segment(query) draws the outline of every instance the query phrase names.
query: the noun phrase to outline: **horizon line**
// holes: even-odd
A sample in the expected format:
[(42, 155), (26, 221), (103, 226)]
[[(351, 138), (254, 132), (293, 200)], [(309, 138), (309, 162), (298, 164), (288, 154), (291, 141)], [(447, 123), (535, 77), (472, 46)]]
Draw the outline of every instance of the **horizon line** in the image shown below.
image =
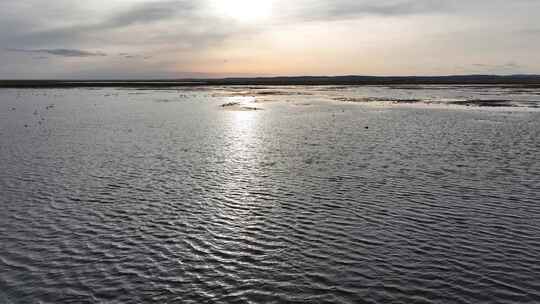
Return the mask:
[(129, 77), (121, 78), (0, 78), (0, 81), (6, 81), (10, 82), (19, 81), (47, 81), (56, 82), (71, 81), (76, 82), (93, 81), (97, 82), (114, 81), (130, 81), (134, 82), (141, 81), (178, 81), (211, 80), (245, 79), (256, 79), (303, 78), (388, 78), (439, 78), (462, 77), (497, 77), (502, 78), (507, 77), (540, 77), (540, 74), (531, 74), (526, 73), (522, 74), (457, 74), (435, 75), (370, 75), (354, 74), (332, 75), (288, 75), (246, 76), (200, 77), (154, 77), (142, 78), (138, 77), (134, 78)]

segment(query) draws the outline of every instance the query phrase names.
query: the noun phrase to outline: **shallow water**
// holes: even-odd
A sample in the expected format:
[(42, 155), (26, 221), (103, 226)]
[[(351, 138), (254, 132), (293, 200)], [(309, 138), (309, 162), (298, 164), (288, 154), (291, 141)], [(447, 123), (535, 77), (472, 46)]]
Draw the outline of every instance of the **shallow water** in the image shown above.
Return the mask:
[[(0, 90), (0, 303), (495, 303), (535, 303), (540, 302), (540, 113), (535, 107), (535, 92), (517, 93), (494, 87), (393, 88), (385, 87), (302, 87), (272, 88), (226, 87), (155, 90), (105, 89), (27, 90)], [(495, 99), (512, 100), (511, 107), (484, 107), (452, 104), (456, 99)], [(240, 111), (243, 106), (254, 106), (262, 110)], [(240, 103), (229, 110), (221, 104)], [(397, 99), (421, 99), (402, 104)], [(367, 98), (371, 102), (349, 102)]]

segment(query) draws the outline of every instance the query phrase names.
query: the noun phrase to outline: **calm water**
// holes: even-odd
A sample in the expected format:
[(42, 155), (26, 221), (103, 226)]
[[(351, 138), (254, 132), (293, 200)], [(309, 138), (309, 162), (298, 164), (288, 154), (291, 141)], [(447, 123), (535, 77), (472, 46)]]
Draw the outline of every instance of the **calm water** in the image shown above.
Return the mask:
[[(209, 88), (157, 90), (103, 89), (35, 90), (0, 90), (0, 303), (482, 303), (540, 303), (540, 113), (540, 92), (517, 88), (457, 87), (363, 87)], [(261, 108), (256, 112), (242, 107)]]

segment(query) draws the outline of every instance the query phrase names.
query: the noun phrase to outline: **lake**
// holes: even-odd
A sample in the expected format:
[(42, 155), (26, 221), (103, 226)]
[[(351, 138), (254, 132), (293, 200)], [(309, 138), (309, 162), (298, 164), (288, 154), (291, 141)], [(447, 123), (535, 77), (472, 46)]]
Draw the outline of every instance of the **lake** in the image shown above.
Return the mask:
[(137, 88), (1, 89), (0, 97), (0, 303), (455, 303), (540, 303), (540, 89), (511, 86), (304, 86), (266, 87), (225, 87)]

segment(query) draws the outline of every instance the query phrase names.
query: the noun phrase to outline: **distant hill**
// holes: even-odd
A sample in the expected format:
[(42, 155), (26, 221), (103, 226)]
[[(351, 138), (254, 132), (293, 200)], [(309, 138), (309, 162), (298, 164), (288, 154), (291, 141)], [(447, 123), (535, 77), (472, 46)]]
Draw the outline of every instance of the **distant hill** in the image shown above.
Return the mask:
[(191, 86), (242, 85), (423, 85), (513, 85), (540, 86), (540, 75), (512, 75), (508, 76), (486, 75), (458, 75), (454, 76), (390, 76), (386, 77), (368, 76), (315, 76), (281, 77), (235, 78), (209, 79), (175, 79), (153, 80), (0, 80), (0, 88), (49, 88), (72, 87), (158, 87)]
[(223, 79), (207, 80), (209, 83), (222, 84), (220, 83), (231, 84), (262, 84), (285, 85), (289, 84), (306, 85), (396, 85), (419, 84), (540, 84), (540, 75), (518, 75), (506, 76), (484, 75), (459, 75), (457, 76), (405, 76), (401, 77), (393, 76), (386, 77), (368, 76), (336, 76), (332, 77), (324, 76), (283, 77), (249, 78), (227, 78)]

